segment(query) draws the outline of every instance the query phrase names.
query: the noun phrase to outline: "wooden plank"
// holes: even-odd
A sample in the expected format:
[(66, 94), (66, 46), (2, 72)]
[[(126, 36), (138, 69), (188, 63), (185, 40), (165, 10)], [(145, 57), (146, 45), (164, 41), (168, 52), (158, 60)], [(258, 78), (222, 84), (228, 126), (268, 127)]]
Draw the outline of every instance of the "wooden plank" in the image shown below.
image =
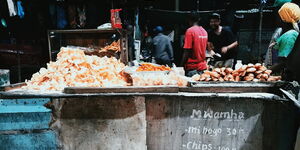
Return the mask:
[(243, 93), (247, 92), (256, 93), (258, 92), (273, 93), (275, 92), (276, 84), (276, 82), (246, 82), (243, 81), (239, 82), (189, 82), (189, 87), (180, 88), (179, 91), (182, 92), (187, 92), (204, 93), (208, 93), (212, 92), (217, 93)]
[(54, 33), (78, 33), (76, 34), (81, 33), (113, 33), (124, 32), (124, 30), (120, 29), (106, 29), (102, 30), (100, 29), (75, 29), (73, 30), (49, 30), (48, 32), (53, 34)]
[(189, 87), (179, 88), (179, 91), (182, 92), (199, 93), (212, 93), (210, 92), (217, 93), (243, 93), (248, 92), (255, 93), (259, 92), (266, 93), (272, 93), (273, 91), (273, 89), (269, 87), (254, 87), (256, 88), (251, 87), (247, 88), (249, 87), (225, 87), (227, 86), (221, 87), (213, 87), (213, 85), (210, 87)]
[(18, 132), (16, 133), (4, 134), (0, 132), (0, 149), (3, 150), (54, 150), (58, 149), (58, 145), (56, 142), (56, 136), (54, 132), (52, 131), (47, 130), (43, 131), (27, 133)]
[(26, 83), (25, 82), (21, 82), (23, 83), (12, 84), (5, 86), (0, 86), (0, 91), (7, 91), (16, 89), (21, 88), (21, 87), (26, 85)]
[(128, 86), (126, 87), (120, 87), (104, 88), (100, 88), (82, 87), (66, 87), (63, 92), (67, 94), (75, 94), (92, 93), (178, 93), (179, 89), (178, 87), (174, 86), (157, 86), (139, 87), (134, 87)]

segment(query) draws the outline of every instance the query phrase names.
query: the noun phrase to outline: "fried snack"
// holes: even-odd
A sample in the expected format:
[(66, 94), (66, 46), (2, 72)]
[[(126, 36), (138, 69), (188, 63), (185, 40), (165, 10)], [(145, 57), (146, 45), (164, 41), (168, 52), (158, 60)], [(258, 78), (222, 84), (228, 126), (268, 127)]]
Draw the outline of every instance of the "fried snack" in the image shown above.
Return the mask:
[(241, 76), (235, 76), (235, 81), (237, 81), (237, 82), (241, 80), (240, 77)]
[(169, 67), (163, 66), (165, 65), (158, 66), (152, 65), (154, 64), (146, 63), (142, 63), (144, 64), (140, 64), (142, 65), (138, 67), (136, 71), (139, 71), (137, 72), (142, 71), (171, 71), (171, 68)]
[(256, 71), (256, 68), (252, 67), (249, 68), (245, 71), (248, 72), (252, 73)]
[(260, 66), (258, 70), (262, 71), (266, 71), (268, 69), (264, 66)]
[(248, 68), (254, 67), (254, 65), (250, 63), (246, 66), (248, 66)]
[(57, 60), (54, 62), (50, 62), (47, 64), (47, 68), (41, 68), (39, 72), (33, 74), (31, 80), (25, 81), (26, 83), (25, 89), (30, 90), (60, 91), (67, 87), (101, 87), (124, 86), (128, 86), (125, 78), (121, 72), (125, 67), (125, 65), (115, 58), (102, 57), (102, 58), (95, 56), (89, 56), (84, 54), (84, 51), (77, 49), (68, 48), (62, 47), (60, 51), (57, 56)]
[(225, 71), (226, 74), (229, 74), (233, 72), (233, 69), (231, 68), (226, 68)]
[(221, 75), (216, 72), (210, 72), (210, 76), (214, 78), (219, 78)]
[(267, 81), (276, 81), (281, 80), (281, 76), (270, 76)]
[(221, 77), (220, 76), (219, 81), (223, 82), (224, 80), (225, 79)]
[(264, 72), (260, 70), (259, 70), (254, 73), (256, 74), (260, 74)]
[(261, 63), (257, 63), (253, 66), (257, 69), (260, 69), (258, 68), (262, 66), (262, 64)]
[[(244, 65), (240, 68), (236, 70), (232, 70), (231, 68), (216, 68), (211, 71), (205, 71), (202, 75), (198, 76), (195, 76), (193, 79), (196, 81), (256, 81), (254, 82), (261, 81), (276, 81), (281, 80), (281, 78), (277, 76), (276, 77), (272, 76), (270, 76), (272, 72), (271, 70), (267, 70), (267, 68), (259, 63), (257, 63), (254, 65), (252, 64)], [(197, 77), (199, 78), (194, 78)]]
[(214, 70), (213, 68), (213, 72), (221, 73), (221, 69), (219, 68), (215, 68)]
[(197, 74), (196, 74), (191, 77), (191, 78), (196, 81), (199, 81), (201, 79), (201, 75)]
[(270, 75), (272, 72), (272, 70), (267, 70), (263, 72), (267, 74)]
[(251, 81), (255, 78), (251, 76), (246, 76), (245, 78), (244, 76), (244, 81)]
[(209, 78), (206, 78), (205, 81), (211, 81), (211, 80), (210, 76)]
[(107, 46), (105, 46), (105, 47), (100, 49), (99, 53), (110, 51), (114, 51), (116, 53), (121, 51), (120, 44), (120, 40), (116, 41), (114, 41), (114, 42)]

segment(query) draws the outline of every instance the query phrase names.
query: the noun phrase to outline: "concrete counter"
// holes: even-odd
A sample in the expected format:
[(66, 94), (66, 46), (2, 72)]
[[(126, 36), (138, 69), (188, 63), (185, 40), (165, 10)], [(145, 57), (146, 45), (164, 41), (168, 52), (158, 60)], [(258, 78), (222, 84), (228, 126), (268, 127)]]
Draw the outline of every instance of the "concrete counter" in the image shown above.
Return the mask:
[(29, 150), (40, 149), (93, 150), (98, 149), (119, 150), (187, 150), (191, 149), (208, 150), (284, 150), (293, 149), (296, 136), (295, 127), (297, 117), (292, 103), (273, 94), (267, 93), (187, 93), (183, 92), (175, 93), (110, 93), (94, 94), (30, 93), (24, 91), (0, 92), (0, 113), (1, 117), (0, 128), (0, 149), (22, 149)]

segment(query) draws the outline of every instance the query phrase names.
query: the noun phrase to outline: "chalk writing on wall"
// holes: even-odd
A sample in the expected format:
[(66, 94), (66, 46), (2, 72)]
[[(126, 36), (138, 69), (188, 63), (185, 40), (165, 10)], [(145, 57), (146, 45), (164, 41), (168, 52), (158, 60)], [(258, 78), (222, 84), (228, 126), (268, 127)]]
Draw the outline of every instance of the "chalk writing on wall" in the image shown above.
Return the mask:
[[(184, 130), (184, 134), (187, 134), (187, 139), (182, 145), (182, 149), (193, 150), (238, 150), (239, 143), (243, 142), (244, 137), (243, 136), (248, 134), (244, 128), (243, 124), (245, 120), (245, 112), (236, 111), (233, 109), (229, 109), (229, 111), (214, 111), (210, 109), (204, 110), (192, 109), (190, 117), (190, 122), (188, 126)], [(222, 139), (226, 139), (226, 140), (222, 142)], [(228, 139), (230, 139), (230, 143), (228, 143)]]

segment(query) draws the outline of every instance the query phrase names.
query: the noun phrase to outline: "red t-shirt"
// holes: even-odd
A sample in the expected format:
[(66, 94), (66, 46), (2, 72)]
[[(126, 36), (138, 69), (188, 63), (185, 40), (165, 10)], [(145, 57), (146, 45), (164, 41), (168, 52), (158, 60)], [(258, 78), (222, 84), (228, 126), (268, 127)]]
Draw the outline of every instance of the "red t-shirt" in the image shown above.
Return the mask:
[(185, 65), (185, 70), (203, 70), (207, 69), (206, 56), (206, 48), (208, 37), (207, 33), (205, 30), (205, 29), (200, 26), (194, 26), (192, 27), (191, 27), (186, 31), (185, 36), (184, 49), (192, 49), (192, 56), (189, 57)]

